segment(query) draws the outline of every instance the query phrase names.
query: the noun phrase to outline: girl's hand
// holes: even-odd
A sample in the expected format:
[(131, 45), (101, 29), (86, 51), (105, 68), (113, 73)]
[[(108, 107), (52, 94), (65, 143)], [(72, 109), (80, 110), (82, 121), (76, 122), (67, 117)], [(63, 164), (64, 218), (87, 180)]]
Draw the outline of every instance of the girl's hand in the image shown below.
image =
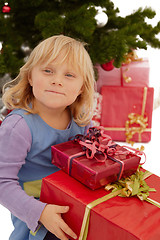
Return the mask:
[(75, 239), (77, 239), (77, 237), (76, 235), (69, 227), (64, 221), (61, 217), (61, 214), (64, 213), (68, 212), (69, 208), (68, 206), (62, 206), (47, 204), (49, 205), (46, 205), (41, 215), (39, 220), (46, 228), (49, 231), (57, 237), (62, 240), (68, 240), (67, 235), (66, 237), (65, 233), (71, 237)]

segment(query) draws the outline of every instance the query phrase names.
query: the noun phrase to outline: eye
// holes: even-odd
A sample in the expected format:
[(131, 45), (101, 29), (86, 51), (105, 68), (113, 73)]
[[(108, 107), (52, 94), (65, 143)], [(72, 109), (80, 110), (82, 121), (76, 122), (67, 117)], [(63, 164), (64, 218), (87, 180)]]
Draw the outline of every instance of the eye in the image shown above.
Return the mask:
[(44, 72), (49, 73), (54, 73), (49, 69), (44, 69)]
[(53, 73), (53, 70), (51, 68), (47, 67), (43, 67), (42, 70), (44, 73), (45, 74), (49, 75)]
[(73, 77), (74, 79), (75, 75), (71, 73), (67, 73), (66, 76), (69, 77)]

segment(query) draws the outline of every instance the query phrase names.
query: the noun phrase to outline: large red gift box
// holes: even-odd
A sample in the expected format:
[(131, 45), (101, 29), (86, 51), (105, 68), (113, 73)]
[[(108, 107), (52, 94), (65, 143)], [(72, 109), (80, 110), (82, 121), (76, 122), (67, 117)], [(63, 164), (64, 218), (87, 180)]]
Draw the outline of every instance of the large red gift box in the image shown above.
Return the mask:
[(142, 87), (149, 86), (149, 63), (148, 59), (142, 59), (144, 60), (136, 61), (132, 61), (131, 63), (127, 64), (123, 64), (121, 68), (114, 68), (113, 70), (109, 71), (104, 70), (101, 65), (98, 64), (94, 67), (97, 69), (98, 73), (97, 87), (97, 91), (100, 92), (101, 91), (101, 87), (105, 85), (106, 86), (133, 86), (138, 86)]
[[(142, 201), (135, 197), (129, 198), (125, 198), (117, 196), (102, 203), (91, 209), (91, 210), (87, 240), (160, 240), (160, 209), (157, 207), (145, 201)], [(58, 171), (42, 180), (41, 201), (51, 204), (61, 205), (70, 207), (69, 211), (65, 214), (62, 215), (64, 219), (74, 232), (79, 236), (84, 215), (86, 205), (99, 198), (109, 194), (104, 189), (100, 189), (93, 191), (86, 187), (82, 184), (62, 171)], [(149, 197), (158, 202), (160, 202), (160, 178), (152, 174), (146, 181), (150, 187), (154, 187), (157, 191), (153, 193), (152, 191)]]
[(101, 120), (101, 124), (105, 129), (107, 134), (111, 136), (114, 141), (124, 141), (129, 140), (128, 142), (132, 141), (137, 142), (149, 142), (151, 139), (152, 111), (153, 113), (153, 99), (154, 89), (150, 87), (133, 87), (103, 86), (101, 91), (102, 97), (102, 107)]
[[(124, 164), (124, 170), (122, 173), (122, 177), (128, 176), (134, 173), (137, 169), (140, 162), (141, 158), (135, 154), (118, 145), (114, 143), (112, 145), (116, 147), (116, 151), (120, 151), (120, 154), (106, 157), (108, 158), (103, 162), (99, 162), (94, 158), (89, 160), (86, 155), (83, 151), (81, 145), (73, 140), (59, 144), (51, 146), (52, 156), (52, 163), (62, 170), (70, 175), (93, 190), (101, 187), (109, 183), (117, 180), (120, 176), (120, 172), (122, 168), (122, 164)], [(97, 159), (101, 160), (105, 157), (103, 155), (98, 154)]]

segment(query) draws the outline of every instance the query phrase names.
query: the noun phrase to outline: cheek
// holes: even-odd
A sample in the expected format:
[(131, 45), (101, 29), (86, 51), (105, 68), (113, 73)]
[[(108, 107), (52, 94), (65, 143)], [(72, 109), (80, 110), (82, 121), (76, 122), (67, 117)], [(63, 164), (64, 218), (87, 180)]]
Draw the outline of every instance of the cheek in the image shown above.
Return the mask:
[(78, 88), (73, 88), (75, 89), (70, 90), (72, 89), (69, 90), (69, 94), (71, 98), (75, 98), (75, 99), (81, 94), (82, 90)]
[(43, 89), (43, 84), (39, 82), (39, 83), (35, 81), (34, 83), (33, 81), (32, 87), (32, 91), (34, 96), (37, 97), (40, 95)]
[(75, 88), (74, 89), (70, 89), (68, 92), (68, 99), (69, 105), (76, 101), (77, 98), (80, 94), (80, 89), (78, 88), (79, 89)]
[(32, 82), (32, 86), (35, 92), (36, 91), (37, 91), (45, 89), (45, 82), (43, 81), (37, 80), (39, 79), (34, 79)]
[(84, 84), (83, 83), (75, 85), (75, 87), (74, 87), (72, 92), (75, 92), (73, 93), (77, 95), (77, 96), (82, 93), (84, 86)]

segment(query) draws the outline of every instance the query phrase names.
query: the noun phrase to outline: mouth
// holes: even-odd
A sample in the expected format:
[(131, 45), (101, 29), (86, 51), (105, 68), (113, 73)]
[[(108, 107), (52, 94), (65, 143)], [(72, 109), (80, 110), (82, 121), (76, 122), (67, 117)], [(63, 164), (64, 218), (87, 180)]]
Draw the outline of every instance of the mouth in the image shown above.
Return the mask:
[(60, 95), (66, 95), (63, 93), (58, 91), (50, 90), (46, 90), (46, 92)]

